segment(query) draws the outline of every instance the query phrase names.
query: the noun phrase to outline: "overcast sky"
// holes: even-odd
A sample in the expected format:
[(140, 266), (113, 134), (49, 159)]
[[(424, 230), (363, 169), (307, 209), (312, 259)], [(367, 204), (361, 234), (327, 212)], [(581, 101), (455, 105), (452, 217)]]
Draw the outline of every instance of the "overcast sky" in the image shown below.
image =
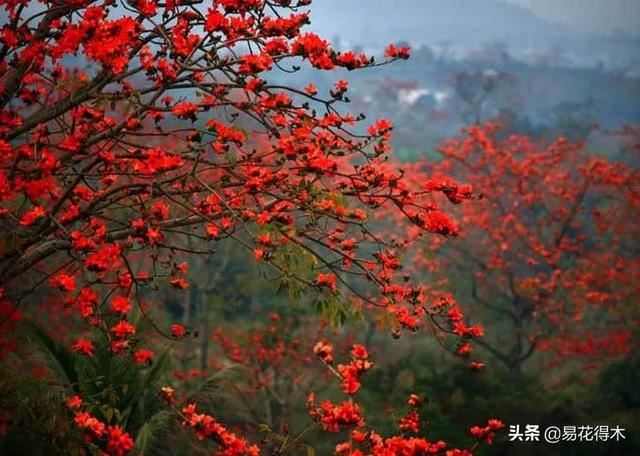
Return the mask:
[(590, 31), (609, 32), (619, 28), (635, 34), (640, 33), (640, 0), (503, 0), (529, 8), (542, 18), (552, 21), (563, 23), (577, 30)]

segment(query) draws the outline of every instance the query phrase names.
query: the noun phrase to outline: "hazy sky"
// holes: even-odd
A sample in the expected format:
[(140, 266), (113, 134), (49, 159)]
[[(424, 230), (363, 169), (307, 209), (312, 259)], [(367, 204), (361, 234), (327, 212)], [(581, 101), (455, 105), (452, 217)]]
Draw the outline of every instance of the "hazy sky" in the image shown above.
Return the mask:
[(619, 28), (635, 34), (640, 33), (640, 0), (503, 0), (529, 8), (542, 18), (552, 21), (563, 23), (577, 30), (589, 31), (608, 32)]

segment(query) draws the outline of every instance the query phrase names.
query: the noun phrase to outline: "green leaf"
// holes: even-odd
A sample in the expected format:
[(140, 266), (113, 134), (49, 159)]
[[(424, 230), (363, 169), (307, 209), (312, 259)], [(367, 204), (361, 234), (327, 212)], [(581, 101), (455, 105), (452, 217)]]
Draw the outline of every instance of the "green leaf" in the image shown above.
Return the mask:
[(154, 363), (147, 373), (142, 383), (142, 387), (140, 393), (146, 392), (151, 385), (157, 381), (159, 377), (164, 371), (168, 367), (169, 359), (169, 352), (173, 345), (174, 344), (170, 343), (165, 348), (161, 354)]
[(341, 303), (338, 296), (332, 293), (324, 293), (324, 294), (316, 298), (314, 302), (318, 315), (328, 320), (333, 328), (337, 329), (343, 326), (352, 313), (349, 307)]
[(47, 335), (42, 329), (32, 322), (25, 322), (24, 324), (35, 342), (42, 348), (41, 352), (52, 362), (52, 366), (57, 373), (68, 382), (70, 387), (78, 394), (78, 373), (75, 367), (75, 359), (73, 354), (64, 346), (56, 342)]
[[(125, 425), (133, 413), (137, 412), (140, 416), (144, 416), (145, 412), (144, 403), (153, 386), (167, 369), (169, 362), (169, 354), (173, 344), (169, 343), (140, 381), (138, 371), (135, 367), (130, 371), (131, 377), (129, 380), (124, 379), (124, 382), (129, 384), (128, 393), (123, 402), (122, 411), (122, 415)], [(127, 374), (125, 372), (121, 377)]]
[(107, 422), (110, 422), (112, 419), (114, 415), (114, 410), (112, 407), (108, 406), (104, 406), (103, 405), (102, 410)]
[(158, 453), (157, 449), (153, 445), (157, 437), (159, 437), (164, 440), (166, 437), (167, 431), (171, 426), (173, 418), (172, 412), (166, 410), (162, 410), (153, 415), (151, 418), (142, 425), (135, 438), (135, 444), (134, 451), (131, 453), (141, 456), (149, 455)]
[(242, 379), (246, 369), (245, 367), (239, 364), (232, 364), (217, 371), (202, 382), (197, 388), (191, 396), (201, 395), (205, 394), (211, 398), (216, 398), (226, 396), (227, 390), (224, 386), (228, 382), (236, 382)]
[(152, 432), (150, 422), (146, 422), (140, 429), (135, 439), (134, 454), (139, 454), (137, 455), (143, 456), (148, 453), (148, 449), (150, 445), (152, 438)]

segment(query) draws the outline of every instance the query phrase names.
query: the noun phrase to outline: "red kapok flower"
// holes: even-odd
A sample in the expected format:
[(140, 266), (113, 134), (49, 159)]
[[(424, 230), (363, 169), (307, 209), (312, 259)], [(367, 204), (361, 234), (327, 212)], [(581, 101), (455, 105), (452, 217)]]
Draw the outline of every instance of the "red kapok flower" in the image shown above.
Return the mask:
[(409, 398), (407, 402), (411, 407), (419, 407), (422, 403), (422, 399), (421, 401), (420, 397), (415, 394), (410, 394)]
[(185, 328), (182, 325), (178, 324), (172, 324), (171, 327), (171, 333), (173, 337), (180, 338), (185, 337), (185, 336), (187, 332)]
[(76, 353), (88, 356), (92, 356), (95, 348), (92, 342), (86, 339), (81, 338), (74, 343), (72, 347), (72, 351), (76, 352)]
[(69, 408), (72, 409), (76, 409), (81, 407), (83, 402), (81, 398), (79, 396), (75, 395), (70, 397), (65, 401), (65, 405)]
[(160, 393), (165, 400), (170, 403), (174, 401), (175, 397), (175, 391), (172, 387), (165, 386), (160, 389)]
[(354, 344), (352, 349), (351, 351), (351, 355), (356, 359), (366, 360), (368, 357), (368, 352), (366, 348), (362, 345), (358, 344)]
[(188, 288), (188, 282), (183, 278), (174, 278), (169, 282), (172, 287), (179, 289), (184, 289)]
[(74, 421), (77, 426), (85, 430), (89, 437), (100, 438), (104, 433), (105, 429), (105, 425), (95, 417), (86, 412), (77, 412), (74, 417)]
[(52, 277), (50, 281), (51, 287), (59, 289), (68, 292), (74, 291), (76, 287), (75, 278), (71, 275), (61, 272)]
[(135, 327), (125, 320), (120, 320), (117, 324), (113, 326), (110, 330), (116, 337), (121, 338), (127, 337), (129, 335), (134, 335), (136, 331), (135, 332)]
[(132, 309), (131, 304), (129, 299), (124, 296), (118, 295), (113, 298), (110, 304), (110, 309), (113, 313), (122, 315), (127, 313)]
[(115, 425), (107, 427), (107, 434), (108, 438), (107, 443), (107, 451), (110, 455), (121, 456), (133, 449), (134, 445), (134, 441), (128, 433), (122, 430), (120, 426)]
[(30, 210), (25, 213), (22, 218), (20, 222), (24, 226), (29, 226), (35, 223), (39, 219), (46, 215), (46, 210), (41, 206), (37, 206)]
[(330, 344), (320, 341), (314, 347), (314, 353), (323, 361), (328, 364), (333, 364), (333, 355), (332, 357), (333, 348)]
[(416, 410), (412, 410), (398, 420), (398, 426), (400, 430), (404, 431), (408, 431), (416, 433), (419, 432), (420, 419), (419, 415)]
[(150, 363), (154, 355), (155, 354), (151, 351), (147, 349), (138, 349), (133, 355), (134, 362), (137, 364), (146, 364)]
[(332, 291), (336, 292), (336, 275), (329, 273), (320, 273), (316, 278), (316, 284), (319, 286), (324, 286), (329, 287)]

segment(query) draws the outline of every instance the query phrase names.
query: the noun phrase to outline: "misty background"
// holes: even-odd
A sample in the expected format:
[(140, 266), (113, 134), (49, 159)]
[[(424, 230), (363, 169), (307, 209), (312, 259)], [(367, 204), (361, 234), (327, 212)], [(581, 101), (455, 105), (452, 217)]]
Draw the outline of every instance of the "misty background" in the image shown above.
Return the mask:
[(369, 118), (386, 117), (395, 122), (394, 146), (399, 159), (411, 160), (418, 154), (426, 153), (446, 137), (456, 134), (463, 125), (499, 119), (513, 131), (546, 141), (561, 135), (573, 140), (589, 139), (593, 147), (603, 147), (603, 136), (593, 132), (615, 130), (640, 122), (640, 0), (380, 0), (314, 0), (311, 6), (311, 25), (305, 28), (331, 40), (338, 51), (355, 50), (379, 57), (389, 43), (411, 45), (412, 51), (410, 60), (361, 71), (316, 72), (305, 68), (294, 74), (273, 72), (283, 82), (302, 86), (310, 82), (327, 91), (338, 79), (349, 79), (351, 104), (346, 107), (349, 111), (366, 113)]
[(325, 36), (338, 36), (346, 43), (376, 46), (391, 41), (406, 40), (415, 45), (428, 44), (432, 45), (448, 42), (461, 53), (482, 43), (490, 41), (506, 41), (513, 53), (530, 57), (553, 48), (560, 49), (573, 59), (575, 63), (638, 64), (640, 37), (640, 0), (397, 0), (392, 2), (384, 0), (315, 0), (312, 7), (312, 27)]

